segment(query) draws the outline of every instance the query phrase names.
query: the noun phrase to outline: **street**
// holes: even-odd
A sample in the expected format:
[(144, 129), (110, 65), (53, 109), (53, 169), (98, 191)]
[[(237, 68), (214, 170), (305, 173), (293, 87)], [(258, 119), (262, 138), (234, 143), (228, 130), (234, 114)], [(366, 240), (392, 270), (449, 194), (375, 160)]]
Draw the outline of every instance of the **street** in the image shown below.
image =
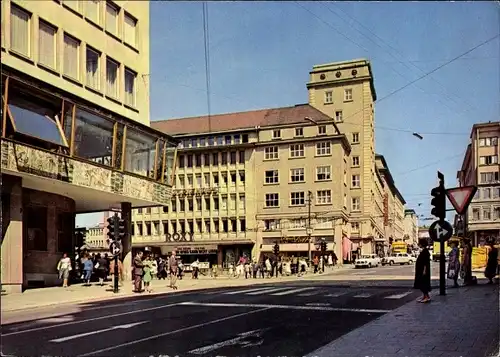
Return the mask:
[(7, 355), (24, 356), (47, 355), (118, 356), (132, 355), (137, 356), (163, 355), (176, 356), (246, 356), (269, 355), (303, 356), (380, 316), (416, 298), (418, 293), (407, 288), (361, 287), (347, 287), (333, 284), (327, 285), (310, 281), (300, 284), (288, 283), (230, 288), (221, 288), (151, 297), (143, 297), (138, 301), (132, 300), (94, 304), (89, 304), (80, 311), (66, 307), (38, 309), (30, 321), (2, 326), (3, 353)]

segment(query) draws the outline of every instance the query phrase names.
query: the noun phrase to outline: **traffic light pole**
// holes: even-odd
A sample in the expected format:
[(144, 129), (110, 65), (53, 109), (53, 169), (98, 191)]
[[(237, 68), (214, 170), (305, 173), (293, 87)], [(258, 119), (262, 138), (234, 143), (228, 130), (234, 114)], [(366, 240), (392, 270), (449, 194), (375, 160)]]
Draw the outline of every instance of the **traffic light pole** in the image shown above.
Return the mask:
[[(439, 290), (442, 296), (446, 295), (446, 286), (445, 263), (445, 240), (440, 238), (440, 251), (439, 270), (440, 268), (439, 275), (439, 280), (440, 278), (439, 285), (440, 289)], [(445, 186), (445, 182), (444, 175), (438, 171), (439, 187), (441, 191), (443, 198), (443, 207), (445, 213), (446, 211), (446, 207)], [(439, 221), (444, 221), (446, 217), (441, 217)]]
[[(114, 294), (119, 292), (119, 268), (118, 264), (119, 264), (118, 254), (114, 254), (114, 279), (113, 290)], [(118, 216), (115, 212), (114, 218), (113, 216), (115, 228), (114, 234), (115, 242), (118, 242), (119, 236), (119, 232), (118, 230), (119, 220)]]

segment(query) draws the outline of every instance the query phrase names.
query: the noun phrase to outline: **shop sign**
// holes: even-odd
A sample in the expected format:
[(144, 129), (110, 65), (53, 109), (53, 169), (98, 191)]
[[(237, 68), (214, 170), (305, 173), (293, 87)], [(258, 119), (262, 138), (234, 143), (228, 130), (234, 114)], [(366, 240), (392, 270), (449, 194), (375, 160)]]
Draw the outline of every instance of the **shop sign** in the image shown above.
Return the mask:
[(212, 246), (213, 247), (207, 246), (209, 247), (201, 246), (197, 246), (191, 247), (187, 246), (185, 247), (177, 247), (176, 250), (177, 254), (182, 255), (200, 255), (217, 254), (217, 248)]
[(166, 240), (169, 242), (177, 242), (184, 241), (188, 242), (193, 241), (193, 239), (194, 233), (190, 232), (176, 232), (174, 233), (166, 233)]

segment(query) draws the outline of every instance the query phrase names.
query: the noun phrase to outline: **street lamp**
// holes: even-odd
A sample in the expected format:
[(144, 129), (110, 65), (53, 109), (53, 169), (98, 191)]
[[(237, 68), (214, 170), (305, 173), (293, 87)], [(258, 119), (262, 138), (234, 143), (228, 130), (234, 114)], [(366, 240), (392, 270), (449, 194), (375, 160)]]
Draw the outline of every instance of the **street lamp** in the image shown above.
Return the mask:
[(306, 231), (308, 238), (308, 254), (309, 264), (311, 261), (312, 257), (311, 244), (312, 244), (311, 240), (312, 232), (313, 231), (311, 227), (307, 227), (306, 230)]

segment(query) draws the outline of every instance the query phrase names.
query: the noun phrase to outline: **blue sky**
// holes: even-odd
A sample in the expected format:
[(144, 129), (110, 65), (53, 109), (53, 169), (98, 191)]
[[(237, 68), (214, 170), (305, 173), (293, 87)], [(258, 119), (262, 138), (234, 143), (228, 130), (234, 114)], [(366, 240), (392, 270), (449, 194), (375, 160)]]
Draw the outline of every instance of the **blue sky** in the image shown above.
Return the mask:
[[(499, 33), (499, 5), (494, 2), (338, 2), (210, 2), (208, 6), (210, 42), (211, 114), (293, 105), (307, 102), (306, 84), (309, 70), (316, 64), (367, 57), (372, 63), (377, 94), (381, 98)], [(430, 189), (435, 185), (437, 169), (444, 173), (449, 187), (454, 187), (473, 122), (499, 121), (500, 42), (498, 38), (383, 101), (375, 106), (376, 151), (385, 156), (398, 187), (408, 202), (407, 206), (426, 216), (430, 216)], [(202, 2), (184, 2), (151, 1), (151, 70), (150, 79), (151, 121), (207, 114), (202, 12)], [(426, 133), (455, 133), (451, 134), (424, 134), (424, 140), (420, 141), (401, 129)]]

